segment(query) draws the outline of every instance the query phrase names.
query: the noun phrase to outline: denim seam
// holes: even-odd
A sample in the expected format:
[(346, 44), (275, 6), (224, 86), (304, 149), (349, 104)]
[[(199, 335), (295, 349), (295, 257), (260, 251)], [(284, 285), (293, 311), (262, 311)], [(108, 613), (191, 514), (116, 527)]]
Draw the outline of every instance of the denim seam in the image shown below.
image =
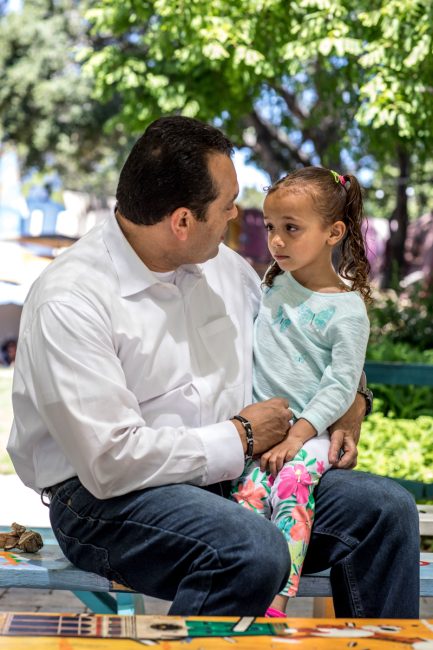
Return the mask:
[(340, 532), (337, 532), (332, 529), (322, 528), (317, 528), (313, 526), (313, 534), (326, 535), (333, 537), (344, 543), (353, 549), (357, 547), (360, 541), (355, 538), (341, 534)]
[(342, 563), (342, 567), (348, 589), (352, 602), (353, 609), (354, 611), (354, 615), (361, 618), (366, 616), (365, 615), (362, 603), (359, 592), (356, 578), (354, 574), (352, 564), (347, 557)]
[[(341, 566), (352, 604), (352, 608), (354, 613), (357, 617), (361, 617), (365, 616), (360, 596), (356, 577), (354, 573), (352, 564), (349, 556), (344, 559), (341, 563)], [(322, 528), (323, 529), (313, 531), (317, 534), (327, 535), (335, 538), (344, 543), (353, 550), (355, 549), (359, 542), (354, 538), (342, 535), (330, 529)]]

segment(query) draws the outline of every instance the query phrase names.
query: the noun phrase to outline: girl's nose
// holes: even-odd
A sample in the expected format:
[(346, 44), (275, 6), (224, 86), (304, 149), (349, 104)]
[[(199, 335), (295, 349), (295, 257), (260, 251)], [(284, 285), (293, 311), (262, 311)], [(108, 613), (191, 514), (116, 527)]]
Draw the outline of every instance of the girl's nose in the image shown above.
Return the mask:
[(272, 245), (276, 247), (280, 247), (284, 245), (284, 243), (280, 237), (281, 236), (275, 235), (272, 239), (271, 241)]

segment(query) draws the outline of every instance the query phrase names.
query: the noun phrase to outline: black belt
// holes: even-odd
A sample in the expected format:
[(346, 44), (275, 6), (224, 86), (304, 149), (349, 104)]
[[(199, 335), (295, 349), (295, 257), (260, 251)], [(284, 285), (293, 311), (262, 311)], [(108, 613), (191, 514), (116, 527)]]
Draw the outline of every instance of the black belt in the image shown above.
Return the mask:
[(59, 488), (71, 480), (78, 477), (71, 477), (67, 479), (47, 488), (43, 488), (40, 495), (42, 503), (46, 506), (49, 507), (51, 501), (54, 497)]

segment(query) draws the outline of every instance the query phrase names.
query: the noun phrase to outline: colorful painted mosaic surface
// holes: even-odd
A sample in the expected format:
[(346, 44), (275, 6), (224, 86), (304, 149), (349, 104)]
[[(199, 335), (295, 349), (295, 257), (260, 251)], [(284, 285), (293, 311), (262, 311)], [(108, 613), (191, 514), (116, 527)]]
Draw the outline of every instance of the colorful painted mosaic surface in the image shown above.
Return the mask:
[(364, 650), (433, 650), (433, 620), (319, 619), (268, 619), (247, 617), (239, 618), (185, 618), (164, 616), (126, 616), (67, 614), (0, 613), (0, 650), (36, 649), (53, 650), (92, 650), (101, 649), (126, 650), (143, 646), (151, 646), (168, 650), (182, 649), (189, 650), (228, 650), (232, 647), (239, 649), (280, 649), (285, 646), (305, 650), (341, 650), (345, 649)]

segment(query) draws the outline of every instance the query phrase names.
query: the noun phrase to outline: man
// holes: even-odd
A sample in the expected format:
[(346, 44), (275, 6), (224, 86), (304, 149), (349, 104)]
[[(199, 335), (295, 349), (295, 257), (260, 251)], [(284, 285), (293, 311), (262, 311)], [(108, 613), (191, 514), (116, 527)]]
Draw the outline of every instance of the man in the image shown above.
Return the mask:
[[(152, 596), (173, 600), (170, 614), (209, 615), (262, 615), (286, 580), (290, 561), (284, 538), (272, 523), (222, 498), (222, 483), (241, 474), (245, 454), (260, 454), (281, 440), (287, 431), (291, 414), (286, 400), (278, 398), (251, 405), (252, 327), (259, 297), (258, 278), (245, 261), (221, 243), (230, 220), (236, 217), (237, 178), (231, 159), (231, 144), (220, 131), (189, 118), (175, 117), (156, 120), (133, 147), (118, 180), (116, 216), (96, 228), (56, 260), (35, 283), (23, 311), (13, 393), (15, 419), (8, 449), (22, 481), (49, 496), (51, 524), (61, 547), (72, 562)], [(316, 522), (307, 562), (316, 569), (332, 566), (333, 588), (338, 615), (416, 617), (418, 583), (409, 564), (417, 562), (416, 511), (407, 493), (388, 481), (337, 469), (324, 476), (317, 494)], [(330, 455), (337, 468), (354, 465), (359, 424), (366, 408), (361, 395), (348, 414), (334, 428)]]

